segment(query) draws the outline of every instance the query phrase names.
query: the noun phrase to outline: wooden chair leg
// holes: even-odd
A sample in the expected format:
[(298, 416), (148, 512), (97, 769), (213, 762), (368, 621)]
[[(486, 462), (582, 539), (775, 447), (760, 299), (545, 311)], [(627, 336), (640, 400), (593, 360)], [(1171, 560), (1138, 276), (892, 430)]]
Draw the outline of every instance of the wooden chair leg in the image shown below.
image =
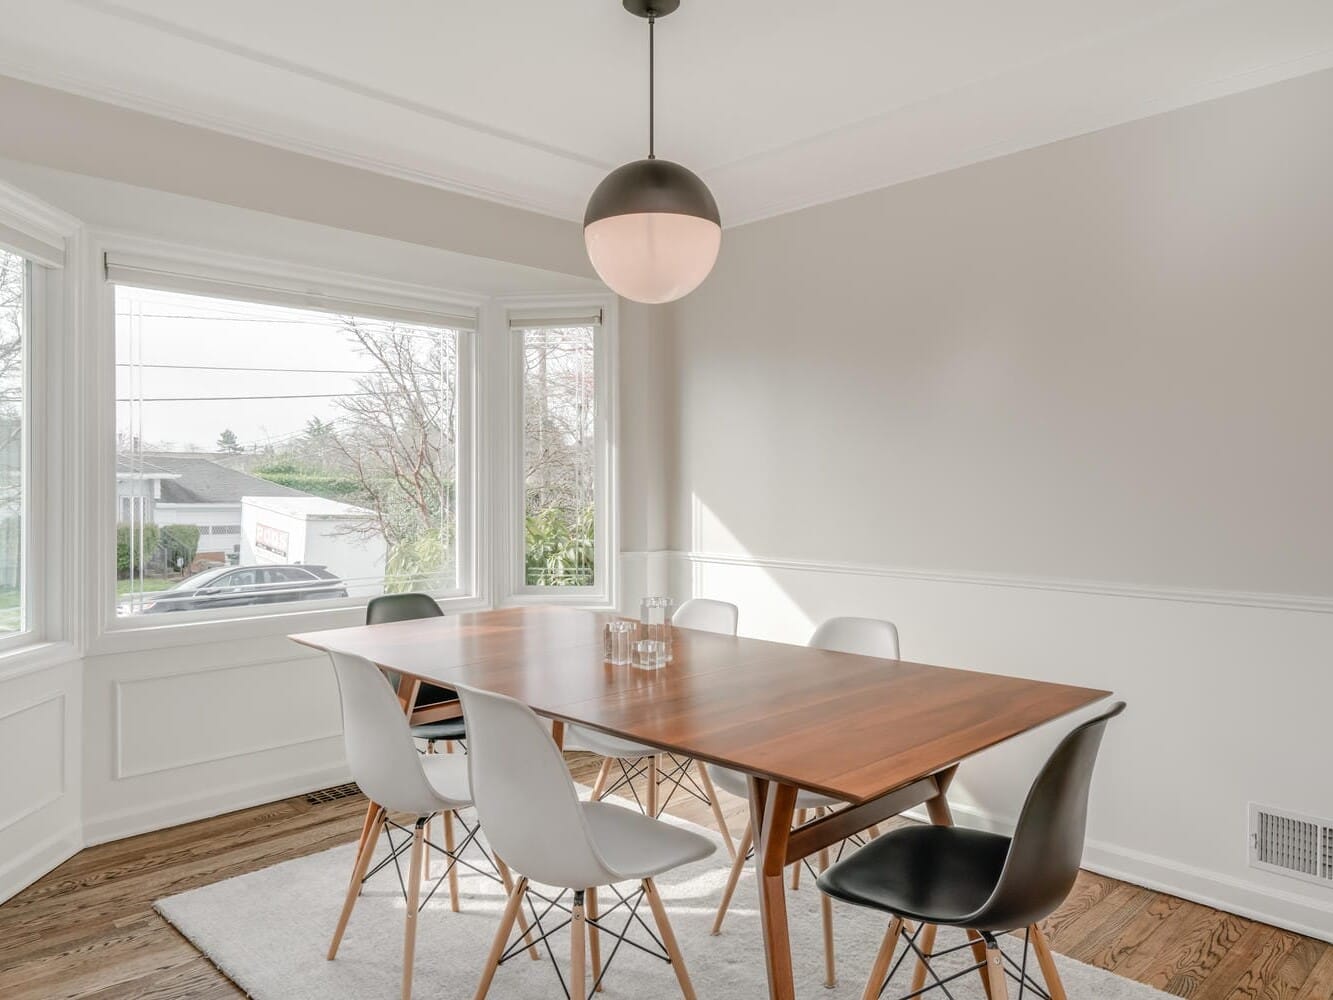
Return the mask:
[(648, 758), (647, 775), (648, 783), (646, 795), (647, 813), (650, 817), (657, 818), (658, 812), (658, 780), (659, 760), (657, 755), (653, 755)]
[[(434, 839), (434, 816), (427, 821), (425, 833), (425, 843), (423, 861), (423, 877), (428, 880), (431, 876), (432, 866), (430, 842)], [(437, 753), (435, 741), (427, 741), (427, 755), (433, 755)]]
[[(821, 919), (824, 939), (825, 974), (825, 987), (831, 989), (837, 986), (836, 960), (833, 931), (832, 900), (827, 894), (820, 892)], [(817, 854), (821, 873), (827, 870), (830, 865), (830, 850), (826, 846)], [(816, 819), (823, 818), (827, 811), (823, 806), (815, 809)]]
[[(460, 911), (459, 900), (458, 866), (451, 858), (446, 860), (449, 865), (448, 878), (451, 911), (456, 913)], [(444, 812), (442, 821), (444, 829), (446, 851), (452, 856), (456, 849), (456, 843), (454, 825), (455, 814), (451, 812)], [(446, 741), (446, 754), (453, 754), (454, 750), (453, 741)], [(427, 872), (429, 872), (429, 847), (427, 853)]]
[[(367, 808), (366, 815), (358, 842), (357, 858), (368, 843), (377, 843), (382, 831), (384, 811), (377, 803), (369, 802)], [(359, 879), (353, 878), (353, 882), (359, 884)]]
[(878, 1000), (895, 953), (902, 925), (902, 919), (895, 917), (891, 920), (875, 959), (861, 1000)]
[(583, 1000), (587, 997), (585, 963), (586, 953), (584, 906), (577, 897), (571, 912), (571, 959), (569, 991), (571, 1000)]
[(719, 935), (733, 895), (746, 863), (746, 859), (751, 847), (753, 836), (753, 828), (751, 822), (747, 821), (715, 918), (711, 933), (714, 937)]
[(505, 948), (509, 935), (522, 908), (522, 903), (528, 887), (528, 879), (523, 876), (511, 890), (491, 947), (480, 981), (474, 996), (474, 1000), (483, 1000), (487, 995)]
[(586, 919), (592, 971), (595, 992), (604, 992), (604, 987), (601, 982), (602, 968), (599, 929), (594, 925), (598, 917), (598, 907), (597, 890), (594, 886), (585, 892), (585, 899)]
[(605, 758), (602, 764), (592, 790), (591, 797), (593, 801), (601, 801), (610, 778), (613, 761), (609, 758)]
[(651, 878), (643, 881), (644, 889), (662, 940), (676, 975), (681, 992), (684, 1000), (696, 1000), (696, 995), (685, 965), (684, 959), (655, 883)]
[[(524, 939), (528, 944), (528, 950), (533, 961), (539, 961), (541, 956), (535, 944), (532, 940), (529, 925), (525, 913), (520, 905), (517, 916), (517, 920)], [(507, 892), (512, 893), (514, 884), (510, 870), (498, 854), (493, 856), (504, 886)]]
[(1039, 924), (1034, 924), (1029, 928), (1031, 939), (1047, 988), (1052, 1000), (1067, 1000), (1067, 995), (1062, 983), (1049, 943)]
[[(795, 891), (799, 889), (800, 878), (803, 865), (799, 861), (791, 866), (790, 886), (791, 890)], [(797, 827), (807, 822), (808, 812), (805, 808), (797, 811), (796, 823)]]
[[(973, 930), (968, 930), (967, 935), (969, 939), (972, 953), (976, 963), (984, 966), (988, 961), (988, 955), (985, 943), (980, 934)], [(987, 968), (983, 968), (981, 974), (982, 981), (987, 1000), (998, 1000), (993, 988)]]
[[(921, 932), (919, 948), (922, 954), (927, 958), (932, 957), (937, 931), (937, 925), (926, 925)], [(916, 992), (924, 987), (928, 970), (926, 962), (918, 956), (909, 992)]]
[(1004, 959), (997, 942), (992, 940), (986, 942), (987, 982), (992, 1000), (1008, 1000), (1008, 992), (1007, 979), (1004, 968)]
[(404, 937), (402, 987), (402, 1000), (411, 1000), (414, 958), (424, 850), (425, 820), (419, 820), (415, 827), (410, 862)]
[(374, 853), (384, 816), (384, 808), (374, 805), (370, 816), (367, 820), (367, 826), (371, 832), (362, 839), (342, 910), (326, 958), (331, 961), (335, 958), (353, 909), (361, 891), (362, 882)]
[(446, 811), (442, 817), (446, 850), (449, 856), (446, 860), (449, 866), (448, 877), (451, 912), (459, 913), (458, 865), (451, 859), (456, 850), (456, 840), (454, 826), (455, 814), (451, 811)]
[(736, 847), (723, 813), (713, 784), (704, 763), (696, 759), (693, 763), (700, 780), (701, 785), (708, 797), (715, 821), (730, 858), (734, 861), (736, 857)]

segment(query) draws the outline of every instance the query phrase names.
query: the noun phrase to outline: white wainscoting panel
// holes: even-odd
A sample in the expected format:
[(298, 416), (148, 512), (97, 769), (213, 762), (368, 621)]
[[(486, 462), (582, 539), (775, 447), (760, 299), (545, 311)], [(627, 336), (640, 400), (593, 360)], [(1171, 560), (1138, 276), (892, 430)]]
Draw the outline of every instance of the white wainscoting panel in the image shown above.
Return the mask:
[(85, 840), (92, 844), (210, 816), (346, 781), (337, 687), (326, 657), (302, 650), (280, 635), (225, 643), (213, 642), (89, 658), (86, 675)]
[[(1095, 780), (1085, 863), (1094, 870), (1333, 941), (1333, 890), (1247, 867), (1247, 805), (1253, 800), (1311, 815), (1333, 815), (1333, 787), (1319, 763), (1332, 689), (1333, 618), (1327, 600), (1276, 600), (1270, 595), (1126, 591), (1085, 581), (1063, 588), (1058, 581), (980, 580), (857, 566), (680, 552), (671, 557), (673, 596), (707, 596), (737, 603), (741, 634), (803, 643), (818, 622), (835, 615), (881, 616), (897, 622), (906, 659), (1112, 689), (1130, 708), (1110, 729)], [(1039, 766), (1074, 718), (1005, 744), (965, 764), (951, 792), (962, 821), (1003, 829), (1012, 821)]]
[(0, 713), (0, 761), (7, 762), (0, 770), (0, 829), (10, 827), (61, 798), (66, 792), (65, 777), (66, 701), (64, 693), (53, 693), (29, 705)]
[(0, 902), (8, 898), (76, 852), (81, 847), (80, 738), (81, 711), (80, 664), (72, 655), (0, 679)]
[(282, 658), (240, 665), (228, 665), (115, 682), (116, 780), (187, 767), (338, 737), (341, 731), (336, 691), (328, 682), (329, 667), (324, 657)]

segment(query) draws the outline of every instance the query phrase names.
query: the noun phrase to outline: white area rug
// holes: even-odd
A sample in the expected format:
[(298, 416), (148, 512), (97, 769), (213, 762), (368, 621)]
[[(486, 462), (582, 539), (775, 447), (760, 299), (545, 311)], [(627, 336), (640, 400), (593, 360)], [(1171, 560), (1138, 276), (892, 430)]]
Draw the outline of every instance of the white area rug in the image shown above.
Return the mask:
[[(231, 979), (256, 1000), (398, 1000), (405, 904), (392, 866), (369, 882), (354, 912), (336, 962), (324, 960), (354, 858), (350, 844), (160, 900), (155, 908)], [(753, 878), (748, 871), (739, 886), (721, 936), (708, 934), (729, 866), (721, 848), (713, 858), (660, 878), (659, 884), (700, 999), (759, 1000), (767, 996)], [(429, 903), (419, 919), (414, 995), (423, 998), (471, 998), (504, 901), (502, 886), (470, 873), (461, 876), (462, 913), (450, 912), (445, 887)], [(835, 902), (834, 911), (839, 983), (835, 991), (823, 989), (822, 937), (817, 892), (807, 872), (798, 891), (788, 892), (797, 992), (801, 998), (859, 998), (887, 922), (881, 915)], [(622, 946), (604, 982), (606, 999), (673, 1000), (681, 996), (669, 966), (632, 948)], [(500, 967), (489, 995), (497, 1000), (547, 1000), (564, 996), (545, 952), (540, 963), (520, 954)], [(1057, 955), (1070, 1000), (1158, 1000), (1169, 995)], [(979, 977), (968, 975), (948, 985), (957, 1000), (983, 1000)], [(906, 994), (912, 966), (905, 962), (884, 997)], [(568, 930), (553, 937), (552, 947), (563, 968), (568, 962)], [(1009, 939), (1005, 948), (1021, 961), (1021, 944)], [(956, 942), (948, 930), (940, 932), (939, 948)], [(966, 950), (952, 958), (957, 969), (972, 955)], [(604, 937), (604, 957), (615, 941)], [(614, 897), (603, 892), (603, 911)], [(640, 912), (652, 926), (646, 903)], [(926, 996), (945, 998), (939, 989)]]

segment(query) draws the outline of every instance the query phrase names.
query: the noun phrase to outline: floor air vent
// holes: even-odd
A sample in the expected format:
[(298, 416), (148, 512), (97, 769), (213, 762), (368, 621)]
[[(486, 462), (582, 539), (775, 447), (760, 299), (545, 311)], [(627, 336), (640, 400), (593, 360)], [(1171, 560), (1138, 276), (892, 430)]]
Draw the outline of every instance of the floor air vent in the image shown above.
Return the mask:
[(1252, 867), (1275, 872), (1308, 881), (1333, 887), (1333, 820), (1326, 820), (1275, 810), (1251, 803), (1250, 808), (1250, 862)]
[(308, 804), (315, 805), (334, 801), (354, 796), (360, 794), (360, 788), (354, 783), (348, 783), (308, 793), (305, 798)]

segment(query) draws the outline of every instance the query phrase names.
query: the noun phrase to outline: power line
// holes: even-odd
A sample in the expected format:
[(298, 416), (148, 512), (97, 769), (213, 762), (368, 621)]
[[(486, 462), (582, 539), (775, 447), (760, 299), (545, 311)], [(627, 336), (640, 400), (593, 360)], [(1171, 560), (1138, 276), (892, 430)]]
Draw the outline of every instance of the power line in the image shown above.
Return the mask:
[(117, 397), (116, 402), (138, 403), (159, 402), (186, 402), (219, 401), (223, 402), (269, 400), (341, 398), (375, 396), (380, 394), (372, 392), (353, 392), (351, 393), (327, 393), (272, 395), (246, 395), (203, 397), (199, 396), (164, 397)]
[(302, 368), (282, 368), (235, 366), (142, 363), (130, 362), (117, 362), (115, 366), (136, 369), (160, 369), (214, 371), (232, 371), (286, 373), (341, 374), (364, 376), (375, 375), (374, 371), (358, 370)]

